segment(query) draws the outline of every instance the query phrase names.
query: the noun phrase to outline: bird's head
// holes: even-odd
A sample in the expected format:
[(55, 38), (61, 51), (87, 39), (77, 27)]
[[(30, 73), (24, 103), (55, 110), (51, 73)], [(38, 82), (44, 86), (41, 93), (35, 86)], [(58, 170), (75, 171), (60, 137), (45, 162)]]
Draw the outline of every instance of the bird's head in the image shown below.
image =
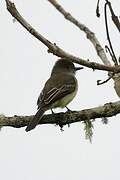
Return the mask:
[(75, 67), (75, 65), (70, 61), (63, 59), (59, 59), (55, 64), (52, 70), (51, 76), (52, 75), (55, 73), (61, 73), (65, 72), (73, 74), (77, 73), (75, 72), (84, 68), (82, 67)]

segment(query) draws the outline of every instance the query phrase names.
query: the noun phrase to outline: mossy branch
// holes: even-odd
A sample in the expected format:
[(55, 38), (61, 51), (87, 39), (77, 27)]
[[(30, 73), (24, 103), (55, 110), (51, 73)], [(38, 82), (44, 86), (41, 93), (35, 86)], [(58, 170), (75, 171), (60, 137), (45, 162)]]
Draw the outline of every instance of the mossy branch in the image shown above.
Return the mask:
[[(120, 101), (119, 101), (112, 103), (108, 103), (102, 106), (92, 108), (88, 109), (85, 109), (80, 111), (76, 111), (63, 113), (64, 112), (55, 114), (44, 115), (42, 119), (40, 120), (39, 124), (56, 124), (60, 125), (60, 127), (65, 125), (68, 124), (84, 121), (88, 121), (92, 119), (103, 118), (103, 117), (105, 118), (114, 116), (120, 113)], [(34, 116), (18, 116), (16, 115), (12, 117), (7, 117), (3, 115), (0, 115), (0, 127), (11, 126), (9, 127), (19, 128), (27, 126), (29, 122), (33, 117)]]

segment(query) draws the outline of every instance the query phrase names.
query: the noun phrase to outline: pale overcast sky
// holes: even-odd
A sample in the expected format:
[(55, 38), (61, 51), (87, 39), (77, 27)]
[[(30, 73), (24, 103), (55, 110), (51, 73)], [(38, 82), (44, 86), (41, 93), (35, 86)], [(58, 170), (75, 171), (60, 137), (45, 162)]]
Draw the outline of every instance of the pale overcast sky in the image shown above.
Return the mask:
[[(45, 125), (37, 126), (35, 130), (28, 133), (25, 132), (25, 128), (17, 129), (8, 127), (1, 130), (0, 135), (0, 176), (2, 180), (74, 180), (107, 180), (120, 179), (120, 145), (119, 141), (120, 131), (120, 115), (109, 119), (109, 124), (104, 126), (98, 118), (94, 123), (94, 134), (92, 144), (85, 140), (84, 131), (84, 127), (82, 123), (72, 124), (70, 128), (64, 127), (65, 132), (61, 132), (57, 126), (51, 125)], [(47, 54), (47, 48), (40, 42), (32, 36), (17, 22), (13, 23), (13, 17), (7, 12), (4, 0), (0, 1), (0, 20), (1, 24), (0, 33), (0, 81), (1, 85), (0, 92), (0, 112), (7, 116), (18, 115), (28, 115), (35, 114), (37, 106), (36, 105), (37, 98), (45, 82), (49, 76), (53, 65), (57, 58), (51, 54)], [(14, 0), (19, 11), (34, 28), (50, 40), (74, 55), (87, 59), (101, 63), (101, 61), (97, 55), (91, 43), (86, 38), (83, 32), (69, 22), (65, 20), (47, 0), (32, 1)], [(113, 80), (109, 81), (108, 83), (98, 87), (95, 82), (99, 79), (104, 80), (107, 78), (107, 73), (98, 71), (93, 72), (91, 69), (86, 68), (77, 74), (79, 84), (79, 88), (77, 96), (69, 106), (70, 109), (77, 110), (81, 110), (85, 108), (89, 108), (101, 105), (105, 103), (117, 101), (119, 100), (114, 90)], [(107, 43), (103, 18), (103, 13), (100, 19), (96, 18), (95, 13), (97, 0), (90, 0), (78, 1), (68, 0), (70, 1), (59, 0), (59, 2), (81, 22), (85, 24), (96, 33), (96, 35), (103, 46)], [(114, 26), (110, 29), (117, 56), (119, 56), (119, 35)], [(112, 0), (113, 6), (118, 16), (120, 11), (120, 0)], [(100, 7), (101, 13), (103, 12), (102, 0)], [(60, 109), (54, 111), (57, 112), (62, 110)]]

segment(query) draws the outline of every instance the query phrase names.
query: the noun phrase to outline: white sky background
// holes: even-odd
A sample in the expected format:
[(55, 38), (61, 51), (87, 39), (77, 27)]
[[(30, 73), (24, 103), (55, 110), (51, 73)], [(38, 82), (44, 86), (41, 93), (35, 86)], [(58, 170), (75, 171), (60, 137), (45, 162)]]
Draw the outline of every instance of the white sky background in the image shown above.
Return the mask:
[[(120, 115), (113, 118), (109, 118), (109, 125), (104, 125), (97, 119), (94, 124), (94, 131), (93, 142), (91, 145), (84, 137), (83, 125), (80, 123), (72, 124), (70, 128), (64, 127), (65, 132), (60, 132), (59, 128), (52, 125), (43, 125), (39, 126), (33, 131), (26, 133), (24, 128), (18, 129), (10, 128), (3, 128), (0, 134), (0, 176), (2, 180), (48, 180), (74, 180), (91, 180), (120, 179), (120, 173), (119, 169), (120, 163), (120, 145), (119, 141), (120, 133)], [(47, 53), (47, 48), (40, 42), (32, 36), (17, 22), (13, 23), (11, 15), (7, 12), (4, 1), (0, 1), (0, 22), (1, 26), (0, 31), (0, 81), (1, 85), (0, 90), (0, 113), (10, 116), (15, 115), (28, 115), (35, 114), (36, 110), (36, 100), (45, 82), (48, 78), (53, 65), (57, 57)], [(101, 63), (91, 43), (86, 38), (84, 33), (63, 18), (47, 0), (32, 1), (14, 0), (19, 11), (33, 27), (50, 40), (74, 55), (87, 59)], [(119, 100), (114, 90), (112, 80), (101, 86), (96, 85), (97, 79), (105, 80), (107, 77), (107, 73), (98, 71), (93, 72), (92, 69), (84, 68), (84, 70), (78, 73), (77, 76), (79, 83), (79, 90), (77, 96), (68, 107), (73, 110), (79, 110), (101, 105), (105, 103)], [(95, 32), (103, 46), (107, 43), (104, 24), (102, 15), (101, 19), (96, 18), (95, 13), (97, 0), (69, 1), (59, 0), (59, 2), (81, 22), (85, 24)], [(119, 56), (119, 35), (114, 26), (110, 29), (117, 56)], [(120, 0), (112, 0), (113, 6), (119, 17)], [(100, 6), (102, 12), (104, 6)], [(57, 112), (62, 110), (54, 110)]]

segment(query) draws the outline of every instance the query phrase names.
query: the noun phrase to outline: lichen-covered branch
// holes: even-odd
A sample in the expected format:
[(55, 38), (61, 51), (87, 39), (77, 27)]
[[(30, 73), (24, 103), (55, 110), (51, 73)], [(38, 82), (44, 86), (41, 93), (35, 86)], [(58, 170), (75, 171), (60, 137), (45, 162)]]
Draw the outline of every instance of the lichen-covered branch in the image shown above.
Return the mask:
[[(89, 109), (85, 109), (80, 111), (76, 111), (63, 113), (60, 113), (48, 115), (44, 115), (39, 124), (57, 124), (61, 126), (68, 124), (84, 121), (88, 121), (92, 119), (103, 118), (111, 117), (116, 115), (120, 113), (120, 101), (112, 103), (109, 103), (105, 104), (105, 105)], [(26, 126), (33, 117), (34, 116), (18, 116), (8, 117), (1, 115), (0, 116), (0, 127), (10, 126), (11, 127), (18, 128)]]
[(65, 17), (65, 18), (75, 25), (82, 31), (86, 34), (86, 36), (90, 41), (93, 45), (99, 57), (100, 57), (104, 64), (109, 65), (110, 65), (110, 63), (104, 51), (104, 50), (101, 45), (99, 41), (95, 35), (95, 33), (93, 33), (87, 26), (82, 23), (81, 23), (76, 19), (68, 12), (57, 2), (59, 1), (53, 0), (47, 0)]
[(8, 10), (13, 17), (30, 33), (39, 40), (45, 45), (49, 48), (48, 52), (52, 53), (57, 56), (60, 57), (67, 59), (65, 60), (70, 60), (75, 63), (91, 68), (95, 70), (96, 69), (101, 70), (114, 72), (115, 73), (120, 72), (120, 66), (115, 67), (113, 66), (105, 65), (93, 62), (87, 61), (89, 60), (84, 60), (75, 56), (72, 55), (66, 52), (62, 49), (58, 47), (55, 43), (52, 43), (47, 39), (39, 33), (24, 19), (20, 14), (16, 8), (14, 3), (13, 3), (9, 0), (4, 0), (6, 1), (6, 5)]

